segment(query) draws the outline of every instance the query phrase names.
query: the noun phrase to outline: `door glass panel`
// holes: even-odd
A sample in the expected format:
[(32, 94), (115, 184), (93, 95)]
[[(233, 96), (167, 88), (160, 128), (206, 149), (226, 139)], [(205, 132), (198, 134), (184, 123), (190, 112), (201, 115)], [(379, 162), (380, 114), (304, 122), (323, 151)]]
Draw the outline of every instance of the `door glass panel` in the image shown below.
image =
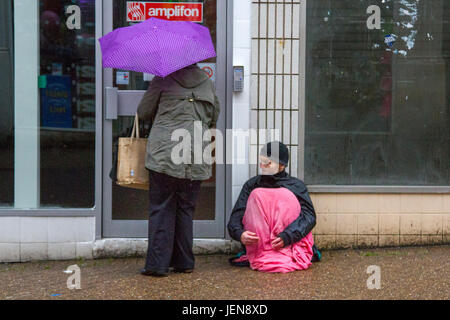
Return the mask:
[[(133, 189), (122, 187), (114, 183), (112, 189), (112, 198), (113, 202), (112, 207), (112, 214), (113, 220), (144, 220), (148, 219), (148, 209), (149, 203), (148, 198), (148, 191)], [(115, 151), (117, 148), (119, 137), (127, 137), (131, 136), (132, 126), (133, 128), (134, 117), (130, 116), (131, 117), (119, 117), (119, 119), (113, 122), (113, 147)], [(140, 130), (144, 135), (145, 127)]]
[[(112, 214), (113, 220), (148, 220), (148, 191), (129, 189), (113, 184), (112, 199)], [(198, 198), (194, 220), (215, 220), (216, 194), (216, 171), (214, 165), (213, 170), (213, 175), (211, 179), (202, 183), (202, 187)], [(143, 73), (135, 72), (124, 70), (113, 70), (113, 85), (121, 90), (147, 90), (149, 82), (143, 80), (150, 80), (152, 76), (148, 75), (145, 79)], [(203, 25), (207, 26), (210, 30), (214, 44), (216, 45), (217, 0), (191, 1), (182, 0), (183, 3), (203, 3)], [(113, 146), (116, 146), (119, 137), (123, 137), (130, 136), (133, 124), (134, 117), (130, 113), (130, 117), (121, 117), (117, 120), (113, 121)], [(132, 25), (137, 22), (127, 22), (127, 0), (115, 0), (113, 11), (113, 25), (114, 29)], [(141, 131), (141, 137), (148, 137), (149, 129), (149, 124), (145, 124)], [(209, 66), (215, 68), (216, 57), (202, 62), (210, 64)], [(160, 2), (175, 3), (178, 1), (133, 1), (136, 2)]]
[[(132, 1), (135, 2), (140, 2), (144, 3), (148, 2), (167, 3), (174, 3), (178, 2), (187, 3), (203, 3), (203, 25), (209, 28), (214, 45), (216, 46), (217, 2), (217, 0), (212, 0), (194, 1), (190, 0), (176, 1), (162, 1), (159, 0), (155, 1)], [(144, 81), (144, 77), (143, 73), (124, 70), (114, 70), (114, 86), (122, 90), (146, 90), (148, 87), (148, 82)], [(126, 0), (114, 0), (113, 21), (113, 28), (116, 29), (133, 25), (140, 22), (129, 22), (127, 18), (127, 2), (131, 2)], [(209, 63), (216, 64), (216, 58), (212, 58), (201, 62), (204, 63)], [(123, 79), (123, 72), (127, 72), (129, 79), (128, 81)], [(128, 85), (123, 83), (128, 82)], [(149, 75), (149, 76), (151, 80), (151, 75)]]

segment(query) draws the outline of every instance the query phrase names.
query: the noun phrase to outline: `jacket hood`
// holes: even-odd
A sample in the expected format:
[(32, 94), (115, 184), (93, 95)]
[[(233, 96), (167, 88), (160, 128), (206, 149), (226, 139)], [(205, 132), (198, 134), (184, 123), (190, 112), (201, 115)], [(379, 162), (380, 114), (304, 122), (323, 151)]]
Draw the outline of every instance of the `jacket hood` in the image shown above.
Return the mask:
[(198, 86), (207, 80), (209, 80), (209, 78), (204, 71), (200, 69), (197, 65), (191, 65), (175, 72), (170, 75), (170, 77), (180, 84), (183, 88), (193, 88)]

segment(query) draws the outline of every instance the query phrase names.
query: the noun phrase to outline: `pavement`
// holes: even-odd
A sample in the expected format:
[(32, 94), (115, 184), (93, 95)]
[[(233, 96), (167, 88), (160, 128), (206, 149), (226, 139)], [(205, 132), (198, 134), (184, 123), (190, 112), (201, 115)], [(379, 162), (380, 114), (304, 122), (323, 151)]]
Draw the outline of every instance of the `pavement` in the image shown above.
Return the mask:
[[(226, 255), (196, 256), (196, 268), (193, 274), (178, 274), (172, 273), (166, 278), (143, 277), (138, 273), (144, 264), (144, 258), (36, 262), (12, 264), (0, 264), (0, 300), (102, 300), (107, 299), (136, 300), (279, 300), (354, 299), (358, 300), (397, 299), (413, 300), (418, 299), (431, 299), (446, 300), (450, 299), (450, 246), (438, 246), (434, 247), (420, 247), (353, 250), (324, 251), (322, 262), (314, 263), (310, 269), (286, 274), (270, 274), (254, 271), (249, 268), (239, 268), (230, 266)], [(71, 290), (67, 289), (67, 281), (71, 274), (63, 273), (70, 265), (79, 265), (81, 272), (81, 290)], [(368, 290), (367, 281), (370, 276), (367, 272), (368, 266), (380, 266), (381, 289)]]

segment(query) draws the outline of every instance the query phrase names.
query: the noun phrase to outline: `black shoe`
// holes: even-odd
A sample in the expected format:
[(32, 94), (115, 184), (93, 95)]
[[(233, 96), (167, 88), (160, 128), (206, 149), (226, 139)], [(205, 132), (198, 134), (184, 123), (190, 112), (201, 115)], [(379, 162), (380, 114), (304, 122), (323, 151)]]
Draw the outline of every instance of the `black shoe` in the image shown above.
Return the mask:
[(322, 255), (321, 253), (315, 245), (314, 243), (312, 250), (313, 248), (313, 256), (311, 260), (312, 263), (319, 262), (321, 261)]
[(190, 269), (178, 268), (174, 268), (173, 271), (175, 273), (184, 273), (186, 274), (193, 273), (194, 269)]
[(240, 258), (244, 255), (246, 254), (245, 248), (244, 247), (244, 251), (239, 252), (235, 257), (231, 258), (228, 260), (231, 265), (237, 267), (250, 267), (250, 264), (248, 260), (245, 260), (240, 262), (236, 262), (233, 260), (236, 260)]
[(163, 272), (147, 270), (145, 268), (140, 271), (141, 275), (145, 276), (162, 277), (167, 277), (168, 275), (168, 273), (167, 272)]

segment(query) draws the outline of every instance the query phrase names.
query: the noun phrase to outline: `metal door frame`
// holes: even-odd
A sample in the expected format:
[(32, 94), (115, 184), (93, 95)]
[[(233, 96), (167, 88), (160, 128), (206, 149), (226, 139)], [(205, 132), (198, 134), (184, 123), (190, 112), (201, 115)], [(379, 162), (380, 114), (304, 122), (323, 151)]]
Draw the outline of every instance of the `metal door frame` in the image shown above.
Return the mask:
[[(112, 165), (112, 120), (106, 120), (106, 115), (111, 111), (106, 108), (106, 88), (113, 86), (113, 69), (102, 69), (102, 86), (103, 114), (101, 118), (103, 135), (102, 142), (103, 173), (102, 226), (102, 234), (104, 238), (137, 238), (146, 237), (148, 232), (148, 222), (140, 220), (112, 220), (112, 185), (109, 175)], [(228, 112), (227, 104), (230, 100), (227, 91), (227, 85), (229, 81), (228, 66), (230, 62), (230, 50), (232, 38), (230, 34), (232, 27), (229, 17), (230, 9), (232, 9), (232, 1), (222, 0), (217, 0), (217, 45), (216, 50), (218, 54), (216, 69), (216, 85), (221, 107), (221, 113), (216, 127), (224, 133), (231, 116)], [(231, 190), (231, 185), (227, 181), (231, 174), (229, 166), (221, 165), (216, 167), (216, 205), (215, 220), (205, 221), (194, 221), (194, 238), (225, 238), (225, 212), (230, 208), (227, 204)], [(97, 36), (105, 34), (113, 29), (113, 0), (103, 0), (101, 4), (102, 14), (102, 29)], [(145, 91), (116, 91), (118, 100), (118, 115), (121, 115), (120, 101), (138, 101)], [(97, 51), (97, 60), (101, 64), (101, 52)]]

